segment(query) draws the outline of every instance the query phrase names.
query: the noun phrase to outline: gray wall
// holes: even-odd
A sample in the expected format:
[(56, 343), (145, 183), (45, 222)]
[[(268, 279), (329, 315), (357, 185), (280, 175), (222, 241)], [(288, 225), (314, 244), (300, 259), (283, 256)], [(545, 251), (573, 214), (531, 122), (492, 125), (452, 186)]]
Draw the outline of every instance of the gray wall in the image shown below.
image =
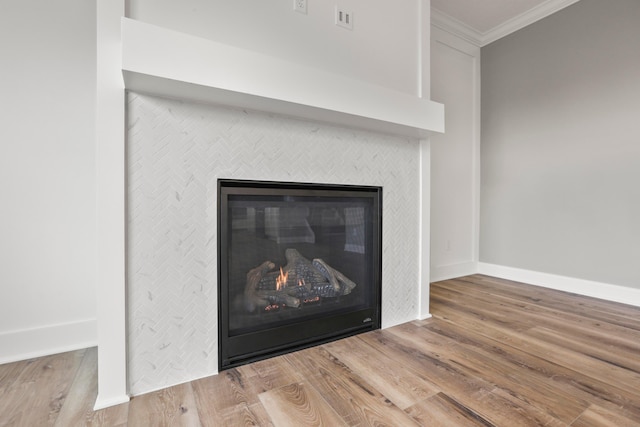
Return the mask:
[(640, 289), (640, 0), (582, 0), (574, 5), (483, 48), (481, 52), (482, 82), (481, 212), (480, 255), (481, 262), (626, 286)]

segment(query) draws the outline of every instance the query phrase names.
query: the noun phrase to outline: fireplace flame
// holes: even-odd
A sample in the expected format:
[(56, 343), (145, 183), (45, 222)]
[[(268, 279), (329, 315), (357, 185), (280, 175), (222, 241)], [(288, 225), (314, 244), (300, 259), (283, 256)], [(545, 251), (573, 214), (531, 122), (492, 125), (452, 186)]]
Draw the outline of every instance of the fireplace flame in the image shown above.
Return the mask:
[(280, 267), (280, 274), (276, 279), (276, 290), (280, 290), (285, 287), (287, 282), (288, 276), (288, 272), (286, 273), (283, 272), (282, 267)]

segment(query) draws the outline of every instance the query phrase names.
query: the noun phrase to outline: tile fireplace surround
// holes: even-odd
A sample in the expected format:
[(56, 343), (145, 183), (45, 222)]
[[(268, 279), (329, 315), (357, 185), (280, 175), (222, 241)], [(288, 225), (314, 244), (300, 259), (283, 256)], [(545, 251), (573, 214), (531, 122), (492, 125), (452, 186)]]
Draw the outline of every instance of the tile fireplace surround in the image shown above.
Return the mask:
[(383, 187), (383, 225), (382, 324), (386, 327), (418, 318), (420, 261), (420, 140), (393, 136), (294, 119), (272, 114), (172, 100), (129, 92), (127, 117), (128, 125), (127, 166), (128, 196), (127, 278), (128, 384), (130, 393), (136, 395), (217, 372), (217, 269), (216, 194), (218, 178), (370, 185)]

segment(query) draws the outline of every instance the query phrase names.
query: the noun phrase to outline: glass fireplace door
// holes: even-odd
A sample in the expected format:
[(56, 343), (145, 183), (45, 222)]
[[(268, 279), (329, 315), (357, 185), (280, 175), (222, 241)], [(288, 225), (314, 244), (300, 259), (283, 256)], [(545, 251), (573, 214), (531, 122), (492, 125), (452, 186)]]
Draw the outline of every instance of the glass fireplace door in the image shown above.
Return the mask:
[(314, 184), (257, 182), (253, 181), (220, 181), (219, 186), (219, 210), (220, 321), (221, 369), (329, 339), (380, 327), (380, 267), (381, 189), (377, 187), (334, 186)]

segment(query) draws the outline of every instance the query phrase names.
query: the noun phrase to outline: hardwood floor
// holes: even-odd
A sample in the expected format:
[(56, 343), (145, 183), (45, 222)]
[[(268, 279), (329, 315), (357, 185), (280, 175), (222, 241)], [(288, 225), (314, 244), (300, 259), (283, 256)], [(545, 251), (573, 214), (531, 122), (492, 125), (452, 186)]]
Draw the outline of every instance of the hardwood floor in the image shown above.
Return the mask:
[(132, 398), (129, 403), (95, 412), (91, 410), (97, 391), (97, 353), (95, 348), (13, 363), (0, 366), (0, 426), (127, 426), (250, 426), (385, 426), (640, 426), (640, 308), (588, 298), (479, 275), (431, 284), (431, 320), (416, 321), (236, 368), (214, 376)]

